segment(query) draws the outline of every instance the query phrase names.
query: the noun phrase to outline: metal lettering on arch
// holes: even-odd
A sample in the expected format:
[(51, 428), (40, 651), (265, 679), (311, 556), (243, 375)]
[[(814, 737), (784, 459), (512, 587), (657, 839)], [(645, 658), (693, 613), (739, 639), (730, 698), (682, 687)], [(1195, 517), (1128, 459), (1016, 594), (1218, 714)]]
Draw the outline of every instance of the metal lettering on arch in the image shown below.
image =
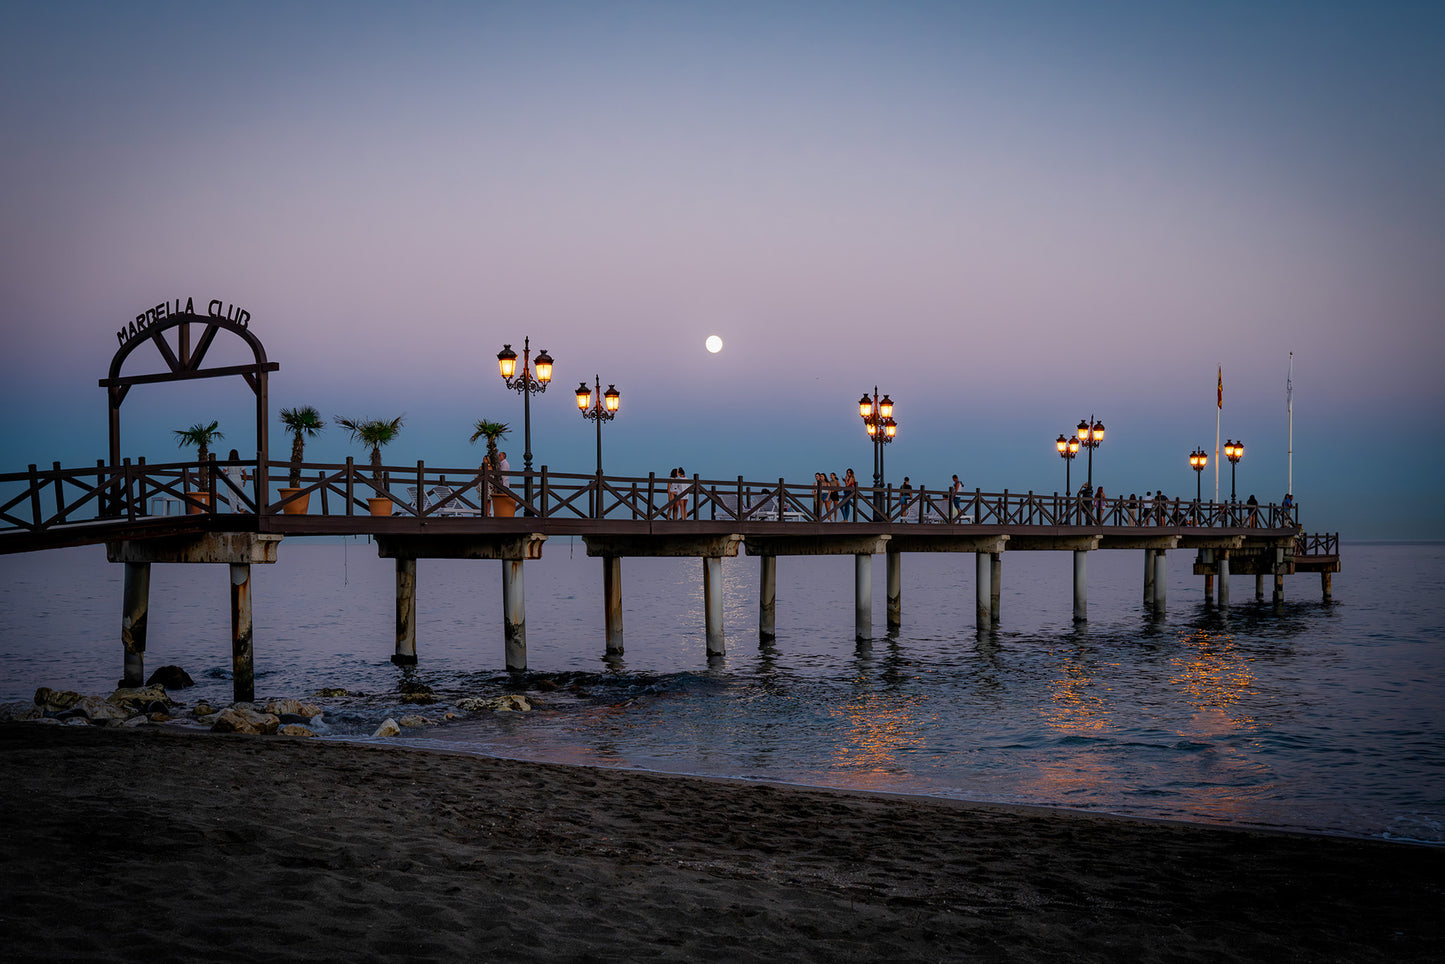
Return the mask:
[[(194, 299), (163, 301), (138, 313), (115, 333), (120, 346), (112, 360), (107, 378), (99, 380), (99, 386), (107, 390), (110, 465), (117, 468), (121, 463), (120, 408), (130, 389), (136, 385), (204, 378), (238, 376), (244, 378), (256, 396), (257, 469), (255, 474), (257, 505), (264, 507), (269, 490), (266, 464), (268, 460), (268, 375), (280, 368), (278, 363), (268, 361), (264, 346), (250, 329), (250, 312), (215, 298), (207, 301), (204, 314), (197, 313)], [(252, 364), (206, 368), (203, 362), (216, 337), (225, 331), (240, 338), (249, 346), (254, 360)], [(142, 374), (121, 376), (122, 366), (133, 353), (147, 345), (155, 346), (165, 370)]]

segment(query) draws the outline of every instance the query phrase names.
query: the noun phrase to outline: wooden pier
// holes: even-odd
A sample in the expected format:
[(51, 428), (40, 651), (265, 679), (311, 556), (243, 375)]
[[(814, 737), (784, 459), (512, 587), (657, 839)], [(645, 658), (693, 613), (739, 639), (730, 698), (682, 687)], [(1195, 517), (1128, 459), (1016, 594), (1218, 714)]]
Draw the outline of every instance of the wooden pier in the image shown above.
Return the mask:
[[(1268, 576), (1276, 605), (1283, 601), (1285, 575), (1319, 571), (1326, 600), (1331, 596), (1330, 574), (1339, 570), (1338, 535), (1302, 535), (1293, 512), (1274, 505), (1111, 499), (1102, 504), (1058, 494), (911, 491), (904, 497), (892, 487), (851, 490), (851, 521), (828, 519), (826, 493), (809, 484), (692, 478), (670, 488), (666, 479), (539, 472), (501, 475), (460, 468), (384, 467), (379, 474), (353, 462), (303, 465), (300, 489), (276, 490), (290, 463), (240, 462), (252, 482), (237, 487), (212, 459), (205, 488), (197, 488), (198, 463), (123, 462), (80, 469), (53, 467), (0, 476), (0, 553), (105, 543), (110, 561), (126, 565), (121, 632), (126, 686), (143, 681), (151, 564), (227, 564), (230, 575), (236, 700), (250, 700), (253, 695), (250, 566), (274, 563), (284, 537), (366, 535), (375, 539), (380, 556), (396, 561), (396, 644), (393, 661), (416, 663), (416, 561), (425, 558), (496, 560), (502, 563), (504, 665), (511, 671), (527, 669), (524, 563), (541, 559), (548, 536), (581, 536), (589, 555), (603, 559), (603, 640), (607, 654), (623, 653), (623, 558), (647, 556), (692, 557), (701, 559), (707, 654), (725, 653), (721, 559), (743, 553), (760, 559), (758, 634), (765, 640), (774, 635), (778, 557), (852, 554), (855, 561), (855, 624), (860, 639), (872, 636), (872, 562), (880, 554), (886, 559), (888, 628), (902, 625), (902, 556), (922, 552), (973, 553), (976, 558), (976, 628), (983, 633), (999, 627), (1003, 559), (1015, 550), (1072, 552), (1074, 619), (1087, 621), (1087, 559), (1098, 550), (1143, 551), (1143, 603), (1162, 614), (1169, 554), (1192, 550), (1195, 574), (1205, 576), (1206, 598), (1228, 607), (1231, 575), (1255, 575), (1257, 600)], [(510, 500), (516, 514), (497, 514)]]

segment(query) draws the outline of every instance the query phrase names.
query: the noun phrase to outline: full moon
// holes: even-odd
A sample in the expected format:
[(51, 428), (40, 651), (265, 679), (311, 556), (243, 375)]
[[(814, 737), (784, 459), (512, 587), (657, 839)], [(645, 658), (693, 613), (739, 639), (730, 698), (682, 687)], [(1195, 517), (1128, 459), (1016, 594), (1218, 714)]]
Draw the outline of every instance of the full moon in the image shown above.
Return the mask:
[(721, 351), (723, 346), (723, 341), (718, 335), (712, 335), (706, 338), (705, 345), (706, 349), (711, 353), (717, 353)]

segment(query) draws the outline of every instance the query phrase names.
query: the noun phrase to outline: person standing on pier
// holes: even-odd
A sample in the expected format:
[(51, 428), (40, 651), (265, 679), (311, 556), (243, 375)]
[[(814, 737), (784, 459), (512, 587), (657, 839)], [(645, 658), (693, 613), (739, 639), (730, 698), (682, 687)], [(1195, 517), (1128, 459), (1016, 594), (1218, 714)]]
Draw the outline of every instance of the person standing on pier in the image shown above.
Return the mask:
[(1102, 524), (1107, 501), (1104, 489), (1101, 484), (1094, 492), (1094, 519), (1097, 524)]
[(911, 485), (909, 477), (905, 476), (899, 492), (900, 518), (906, 521), (906, 515), (912, 502), (913, 489)]
[(831, 520), (836, 519), (842, 486), (835, 472), (829, 474), (827, 489), (827, 502), (826, 519)]
[(844, 521), (849, 521), (856, 501), (857, 481), (852, 468), (848, 468), (845, 473), (843, 484), (842, 516)]
[(952, 509), (952, 521), (956, 521), (961, 518), (964, 498), (963, 493), (963, 487), (958, 475), (954, 474), (952, 477), (952, 483), (949, 490), (950, 494)]

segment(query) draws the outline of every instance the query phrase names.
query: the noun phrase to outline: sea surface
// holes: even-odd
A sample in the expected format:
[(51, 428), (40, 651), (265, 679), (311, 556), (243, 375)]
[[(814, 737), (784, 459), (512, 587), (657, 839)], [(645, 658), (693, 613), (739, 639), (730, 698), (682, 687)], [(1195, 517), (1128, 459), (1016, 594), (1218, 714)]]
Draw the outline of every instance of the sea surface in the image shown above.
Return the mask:
[[(423, 560), (418, 565), (417, 667), (394, 667), (394, 565), (364, 539), (286, 540), (276, 565), (252, 567), (257, 700), (342, 688), (350, 695), (322, 700), (324, 739), (368, 740), (381, 720), (413, 713), (441, 721), (459, 698), (526, 690), (537, 708), (529, 713), (466, 714), (437, 726), (407, 731), (393, 742), (511, 758), (1053, 807), (1138, 816), (1445, 844), (1445, 544), (1345, 544), (1332, 604), (1323, 602), (1318, 575), (1288, 576), (1283, 606), (1255, 602), (1253, 576), (1233, 576), (1230, 609), (1207, 605), (1189, 551), (1169, 554), (1168, 613), (1158, 618), (1142, 604), (1143, 552), (1099, 550), (1088, 558), (1089, 623), (1072, 623), (1072, 555), (1066, 552), (1005, 553), (1000, 630), (979, 634), (974, 627), (974, 560), (971, 555), (911, 554), (903, 557), (903, 627), (886, 633), (883, 558), (874, 558), (873, 639), (855, 640), (852, 557), (780, 557), (775, 641), (760, 646), (757, 630), (757, 559), (725, 559), (727, 655), (709, 660), (705, 651), (700, 560), (627, 558), (623, 563), (624, 656), (604, 654), (601, 563), (567, 538), (553, 539), (525, 570), (529, 672), (514, 677), (503, 671), (501, 563)], [(120, 615), (123, 567), (107, 563), (100, 546), (0, 557), (0, 701), (29, 701), (38, 686), (108, 694), (121, 674)], [(228, 567), (154, 565), (146, 670), (177, 663), (198, 681), (178, 698), (228, 704), (231, 694)], [(430, 686), (438, 702), (413, 706), (402, 686)]]

